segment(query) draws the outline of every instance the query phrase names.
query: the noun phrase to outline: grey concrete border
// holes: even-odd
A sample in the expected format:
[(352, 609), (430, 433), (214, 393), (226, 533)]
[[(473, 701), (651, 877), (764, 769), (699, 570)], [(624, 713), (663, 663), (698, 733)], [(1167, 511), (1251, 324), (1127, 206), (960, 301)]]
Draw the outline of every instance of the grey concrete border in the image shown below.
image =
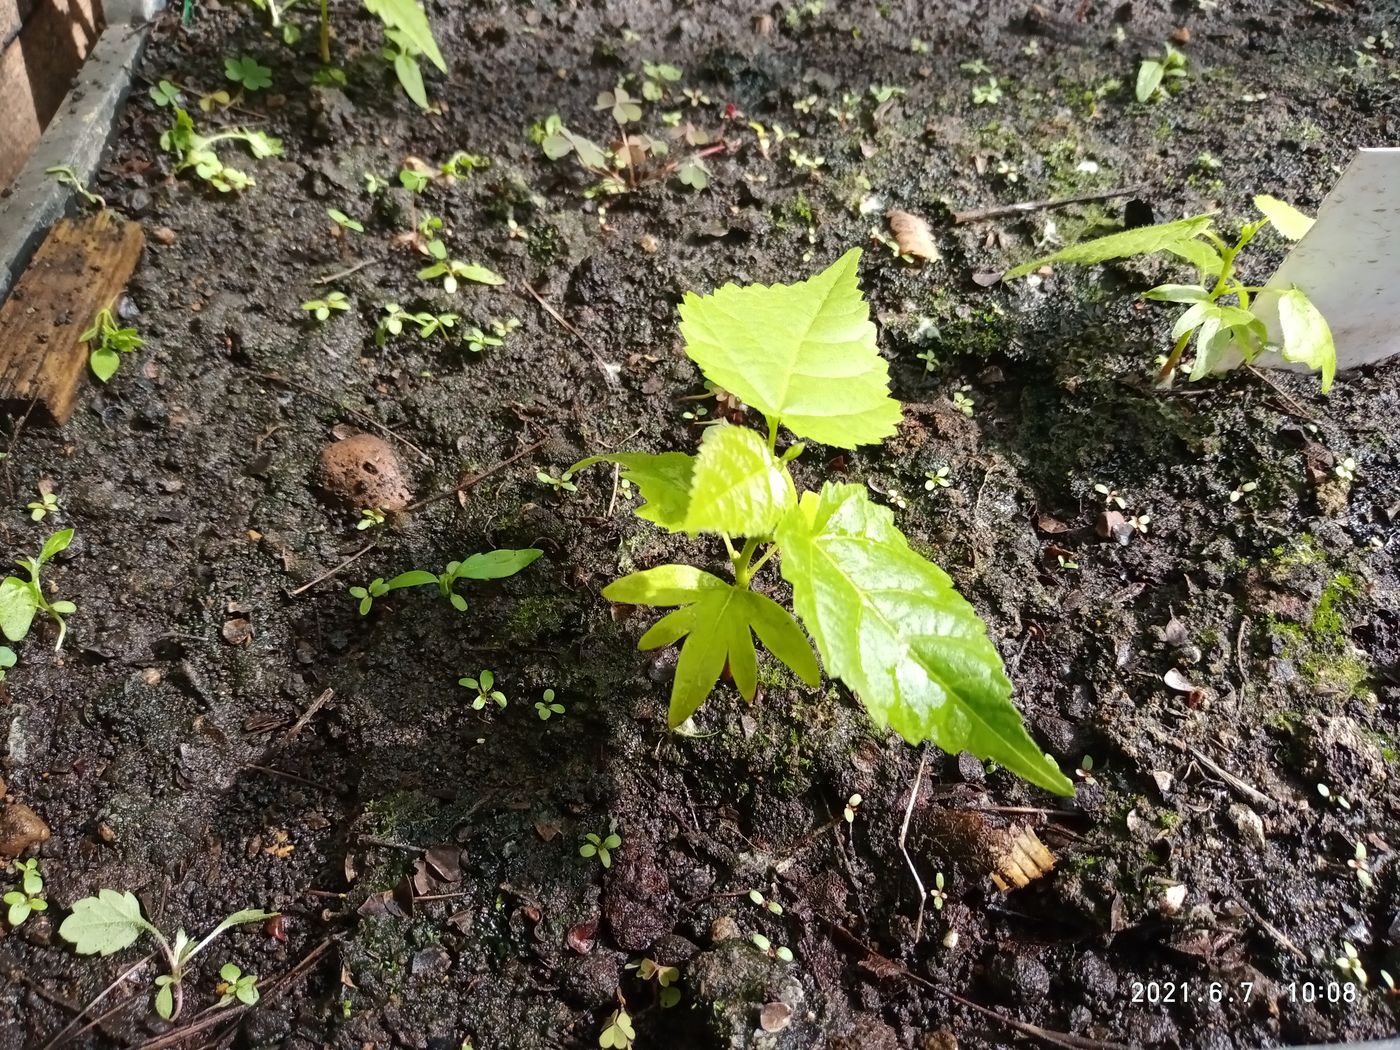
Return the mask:
[(115, 127), (117, 115), (129, 92), (134, 71), (149, 34), (149, 20), (164, 4), (165, 0), (108, 0), (105, 6), (108, 23), (81, 69), (60, 110), (45, 131), (5, 198), (0, 198), (0, 303), (4, 300), (51, 225), (64, 214), (74, 192), (45, 173), (48, 167), (70, 165), (83, 183), (90, 182)]

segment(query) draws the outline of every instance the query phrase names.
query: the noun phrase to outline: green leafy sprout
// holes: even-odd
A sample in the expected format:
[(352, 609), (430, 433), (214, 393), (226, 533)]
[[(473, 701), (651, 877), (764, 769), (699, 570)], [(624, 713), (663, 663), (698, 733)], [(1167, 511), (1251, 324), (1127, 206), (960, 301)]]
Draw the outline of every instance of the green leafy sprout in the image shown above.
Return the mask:
[(628, 1050), (632, 1047), (636, 1035), (631, 1016), (624, 1007), (620, 1007), (608, 1017), (599, 1039), (599, 1046), (605, 1050)]
[(391, 336), (395, 337), (401, 334), (406, 324), (417, 327), (420, 338), (426, 339), (437, 333), (443, 333), (455, 326), (461, 316), (455, 313), (410, 312), (403, 310), (399, 304), (390, 302), (383, 306), (384, 315), (376, 326), (375, 339), (376, 345), (382, 347)]
[(360, 512), (361, 516), (356, 525), (358, 532), (381, 526), (385, 523), (386, 516), (382, 508), (364, 508)]
[(13, 668), (18, 662), (17, 656), (13, 650), (7, 646), (0, 645), (0, 681), (4, 681), (9, 670)]
[(255, 58), (245, 55), (238, 58), (227, 57), (224, 61), (226, 78), (239, 84), (247, 91), (253, 92), (271, 86), (271, 68), (261, 65)]
[(762, 952), (785, 963), (793, 962), (794, 956), (790, 949), (785, 946), (774, 946), (769, 938), (760, 933), (754, 933), (750, 939), (751, 943)]
[(677, 983), (681, 977), (679, 967), (662, 965), (652, 958), (644, 958), (636, 962), (628, 963), (626, 969), (635, 970), (639, 979), (645, 982), (656, 982), (658, 1003), (665, 1010), (678, 1004), (681, 998), (681, 993)]
[(98, 380), (106, 384), (120, 367), (121, 354), (132, 352), (145, 344), (134, 327), (123, 327), (118, 325), (110, 307), (100, 311), (90, 327), (80, 335), (79, 340), (89, 345), (89, 365)]
[(181, 928), (171, 941), (142, 915), (140, 903), (132, 892), (100, 889), (96, 895), (75, 901), (70, 914), (59, 927), (60, 936), (73, 945), (78, 954), (108, 956), (129, 946), (146, 934), (152, 937), (165, 959), (168, 972), (156, 978), (155, 1011), (163, 1020), (173, 1020), (179, 1016), (183, 1005), (182, 981), (189, 963), (224, 932), (235, 926), (264, 921), (279, 913), (255, 909), (240, 910), (228, 916), (200, 941), (192, 941)]
[(429, 280), (442, 279), (444, 290), (451, 295), (457, 291), (460, 280), (492, 286), (498, 286), (505, 283), (504, 278), (489, 268), (477, 263), (467, 263), (454, 259), (443, 259), (421, 269), (417, 274), (420, 279)]
[(611, 866), (612, 853), (621, 847), (622, 840), (616, 829), (616, 822), (610, 822), (609, 833), (605, 836), (601, 836), (595, 833), (587, 833), (584, 837), (584, 842), (579, 848), (579, 855), (585, 858), (592, 858), (596, 856), (603, 868), (608, 870)]
[(244, 974), (235, 963), (227, 963), (220, 970), (220, 982), (216, 989), (220, 997), (214, 1007), (219, 1008), (226, 1007), (237, 1001), (249, 1006), (255, 1005), (260, 1000), (260, 993), (257, 987), (258, 978), (256, 974)]
[(1172, 328), (1173, 347), (1160, 371), (1159, 382), (1168, 385), (1186, 349), (1195, 340), (1195, 359), (1189, 376), (1192, 381), (1227, 368), (1238, 360), (1253, 361), (1268, 345), (1268, 332), (1257, 312), (1261, 296), (1275, 296), (1282, 343), (1277, 349), (1282, 358), (1320, 373), (1322, 393), (1329, 391), (1337, 368), (1334, 341), (1326, 320), (1302, 289), (1247, 286), (1236, 275), (1238, 255), (1269, 224), (1288, 240), (1300, 240), (1315, 221), (1283, 201), (1261, 194), (1253, 201), (1262, 218), (1244, 225), (1233, 245), (1214, 231), (1214, 213), (1123, 231), (1072, 246), (1008, 270), (1006, 280), (1026, 275), (1044, 265), (1058, 263), (1088, 265), (1124, 258), (1164, 253), (1178, 257), (1197, 269), (1198, 284), (1162, 284), (1143, 294), (1147, 299), (1187, 306)]
[(260, 131), (234, 127), (205, 137), (197, 131), (188, 111), (176, 106), (172, 125), (161, 135), (160, 144), (163, 149), (179, 156), (176, 172), (193, 169), (196, 175), (221, 192), (231, 192), (244, 189), (254, 184), (253, 177), (238, 169), (225, 166), (214, 148), (221, 141), (242, 141), (255, 159), (262, 159), (280, 154), (282, 150), (281, 141)]
[(308, 300), (301, 303), (301, 310), (311, 313), (317, 322), (325, 322), (333, 312), (344, 312), (350, 310), (350, 302), (344, 293), (337, 291), (331, 291), (323, 298)]
[[(804, 450), (801, 441), (777, 451), (780, 427), (797, 437), (844, 449), (877, 443), (894, 433), (901, 416), (858, 282), (859, 249), (850, 250), (823, 273), (794, 285), (725, 286), (707, 295), (685, 294), (680, 309), (684, 349), (708, 380), (766, 418), (766, 435), (728, 422), (705, 428), (698, 453), (611, 453), (582, 460), (570, 472), (605, 462), (617, 464), (645, 501), (634, 509), (638, 517), (670, 532), (718, 537), (729, 556), (732, 581), (683, 563), (637, 571), (604, 587), (603, 597), (622, 604), (675, 607), (645, 632), (638, 644), (644, 651), (683, 642), (674, 674), (668, 720), (673, 729), (687, 722), (713, 690), (726, 668), (741, 696), (752, 702), (759, 682), (754, 634), (775, 657), (811, 688), (821, 679), (809, 634), (829, 675), (840, 680), (861, 700), (877, 727), (892, 727), (912, 745), (928, 740), (953, 755), (968, 750), (1051, 792), (1072, 795), (1073, 784), (1030, 738), (1011, 699), (1012, 688), (986, 627), (946, 574), (911, 548), (888, 509), (873, 502), (865, 485), (826, 482), (818, 492), (798, 493), (787, 464)], [(782, 578), (791, 586), (796, 616), (752, 585), (778, 554)]]
[(22, 580), (14, 576), (7, 576), (0, 584), (0, 632), (11, 642), (21, 641), (28, 635), (35, 613), (42, 611), (58, 624), (58, 633), (55, 650), (61, 650), (66, 634), (66, 617), (76, 612), (76, 607), (70, 600), (49, 601), (40, 582), (40, 574), (43, 566), (71, 543), (74, 533), (71, 528), (55, 533), (47, 539), (37, 558), (22, 558), (15, 563), (28, 572), (29, 580)]
[(363, 223), (337, 208), (327, 208), (327, 214), (339, 227), (360, 233), (365, 233)]
[(463, 677), (458, 680), (458, 685), (478, 693), (471, 703), (472, 710), (484, 710), (489, 704), (494, 702), (498, 708), (503, 709), (508, 705), (508, 698), (503, 692), (495, 688), (495, 674), (490, 670), (482, 670), (477, 677)]
[(17, 860), (12, 863), (21, 880), (19, 889), (7, 891), (0, 900), (7, 906), (6, 922), (12, 929), (20, 926), (34, 913), (45, 912), (49, 903), (42, 897), (44, 886), (36, 858), (22, 861)]
[(545, 689), (543, 699), (535, 702), (534, 706), (539, 718), (543, 721), (547, 721), (555, 715), (563, 715), (566, 710), (564, 705), (556, 701), (554, 689)]
[(464, 560), (449, 562), (442, 573), (437, 574), (424, 570), (410, 570), (387, 581), (378, 577), (365, 586), (353, 586), (348, 589), (351, 596), (358, 600), (359, 615), (367, 615), (373, 607), (373, 601), (399, 589), (422, 586), (437, 586), (442, 597), (461, 613), (468, 608), (465, 597), (455, 591), (455, 585), (458, 580), (486, 581), (510, 577), (522, 570), (542, 555), (542, 550), (535, 548), (521, 549), (500, 549), (472, 555)]
[(90, 205), (102, 209), (106, 208), (105, 200), (102, 196), (91, 191), (84, 185), (73, 167), (68, 165), (57, 165), (45, 168), (45, 173), (54, 177), (59, 184), (69, 186), (77, 193)]
[(26, 505), (32, 521), (39, 522), (49, 515), (59, 512), (59, 506), (56, 494), (52, 490), (51, 483), (41, 481), (38, 487), (39, 497), (38, 501), (32, 501)]
[(1135, 88), (1135, 94), (1138, 102), (1146, 104), (1154, 98), (1167, 97), (1167, 84), (1185, 78), (1187, 61), (1184, 55), (1167, 43), (1161, 56), (1154, 56), (1143, 61), (1139, 68)]
[(565, 471), (558, 476), (546, 471), (537, 471), (536, 478), (539, 482), (551, 488), (557, 493), (577, 491), (577, 486), (573, 479), (574, 470), (580, 468), (576, 467)]

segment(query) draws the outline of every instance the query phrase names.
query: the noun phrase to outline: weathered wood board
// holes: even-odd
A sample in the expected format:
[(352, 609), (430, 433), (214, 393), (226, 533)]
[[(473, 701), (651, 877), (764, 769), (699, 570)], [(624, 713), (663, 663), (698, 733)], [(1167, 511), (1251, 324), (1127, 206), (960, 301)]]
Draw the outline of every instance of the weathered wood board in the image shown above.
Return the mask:
[(108, 210), (77, 220), (62, 220), (55, 225), (0, 310), (0, 410), (13, 415), (31, 412), (30, 421), (51, 425), (65, 424), (75, 408), (78, 387), (87, 369), (88, 348), (79, 338), (100, 311), (113, 303), (133, 272), (145, 239), (140, 225), (123, 219)]

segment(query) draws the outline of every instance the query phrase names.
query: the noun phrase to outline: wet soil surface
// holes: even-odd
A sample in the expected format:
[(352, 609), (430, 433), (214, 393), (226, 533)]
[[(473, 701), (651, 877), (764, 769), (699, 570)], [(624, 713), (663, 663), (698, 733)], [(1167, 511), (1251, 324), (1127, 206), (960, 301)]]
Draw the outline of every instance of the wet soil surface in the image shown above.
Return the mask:
[[(1395, 141), (1399, 31), (1382, 4), (982, 3), (795, 6), (431, 4), (452, 76), (427, 78), (442, 115), (423, 118), (393, 86), (375, 24), (353, 4), (332, 5), (346, 87), (313, 85), (315, 25), (288, 48), (240, 5), (201, 3), (191, 27), (160, 18), (98, 190), (145, 225), (151, 240), (122, 309), (148, 341), (61, 431), (13, 430), (4, 471), (7, 549), (32, 554), (57, 523), (77, 532), (46, 578), (79, 608), (61, 655), (44, 624), (22, 645), (0, 707), (8, 815), (30, 806), (53, 833), (37, 848), (51, 910), (0, 936), (0, 1047), (43, 1046), (144, 951), (78, 958), (55, 935), (69, 904), (103, 886), (134, 891), (159, 926), (202, 934), (237, 907), (278, 909), (282, 919), (229, 933), (191, 967), (184, 1016), (169, 1026), (151, 1013), (151, 961), (62, 1036), (64, 1045), (519, 1047), (591, 1047), (624, 999), (641, 1047), (997, 1047), (1028, 1038), (1072, 1046), (1228, 1047), (1364, 1039), (1397, 1029), (1380, 971), (1400, 974), (1396, 832), (1400, 365), (1344, 375), (1325, 399), (1309, 376), (1244, 372), (1162, 394), (1150, 385), (1173, 315), (1132, 295), (1177, 271), (1143, 262), (1001, 286), (982, 276), (1132, 212), (1162, 219), (1219, 207), (1227, 227), (1249, 219), (1250, 195), (1266, 191), (1313, 211), (1356, 147)], [(669, 657), (634, 650), (647, 617), (609, 607), (598, 591), (621, 572), (675, 558), (723, 563), (719, 547), (689, 548), (629, 514), (637, 501), (599, 467), (560, 491), (538, 479), (600, 449), (693, 449), (699, 422), (723, 413), (680, 350), (675, 307), (684, 290), (803, 277), (855, 245), (905, 419), (897, 438), (854, 454), (808, 447), (797, 473), (867, 481), (919, 547), (945, 567), (989, 623), (1034, 736), (1077, 780), (1074, 800), (1053, 799), (978, 761), (917, 750), (878, 732), (841, 688), (805, 689), (770, 665), (752, 707), (723, 687), (702, 710), (695, 738), (666, 732)], [(701, 192), (642, 162), (635, 191), (595, 199), (576, 160), (547, 161), (526, 131), (551, 113), (595, 140), (611, 134), (594, 98), (652, 60), (684, 71), (634, 127), (661, 138), (667, 111), (715, 144)], [(162, 77), (182, 85), (200, 128), (245, 121), (283, 138), (284, 154), (261, 162), (221, 148), (257, 185), (223, 195), (173, 171), (157, 140), (170, 118), (144, 91)], [(321, 490), (321, 449), (358, 432), (388, 441), (420, 506), (367, 530)], [(465, 614), (425, 589), (394, 592), (362, 617), (346, 588), (500, 546), (546, 551), (515, 579), (465, 587)], [(415, 275), (427, 262), (402, 235), (431, 214), (456, 259), (490, 265), (506, 282), (445, 292)], [(912, 268), (872, 237), (890, 206), (926, 216), (944, 260)], [(1004, 895), (989, 878), (1016, 829), (1030, 829), (1055, 857), (1054, 871)], [(271, 67), (274, 85), (221, 113), (200, 113), (194, 96), (225, 86), (223, 57), (247, 54)], [(1178, 32), (1189, 75), (1169, 102), (1134, 102), (1136, 65)], [(950, 211), (1129, 188), (1128, 196), (1014, 218), (953, 225)], [(462, 315), (450, 336), (373, 338), (388, 302)], [(411, 194), (396, 179), (407, 155), (437, 166), (461, 149), (491, 166)], [(213, 1014), (218, 967), (231, 960), (266, 983), (256, 1010)], [(477, 710), (457, 680), (486, 668), (509, 702)], [(677, 967), (680, 1002), (668, 1008), (632, 963)], [(460, 333), (516, 316), (502, 346), (471, 352)], [(62, 510), (38, 525), (21, 511), (50, 477)], [(315, 324), (298, 305), (335, 289), (351, 307)], [(613, 828), (621, 840), (607, 868), (578, 847)], [(1145, 520), (1103, 540), (1094, 527), (1104, 509)], [(1249, 264), (1263, 281), (1284, 250), (1270, 237)], [(1335, 964), (1351, 944), (1369, 986)], [(326, 208), (359, 218), (364, 233), (338, 229)], [(672, 140), (672, 163), (709, 147)], [(565, 711), (538, 717), (547, 688)], [(784, 598), (772, 568), (758, 585)]]

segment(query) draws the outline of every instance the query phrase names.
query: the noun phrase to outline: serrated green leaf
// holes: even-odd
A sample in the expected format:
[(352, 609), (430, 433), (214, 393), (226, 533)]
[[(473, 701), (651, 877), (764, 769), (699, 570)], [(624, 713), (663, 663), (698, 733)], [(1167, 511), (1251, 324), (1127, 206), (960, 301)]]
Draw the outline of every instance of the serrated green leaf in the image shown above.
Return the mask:
[(1071, 795), (1074, 787), (1032, 741), (1011, 701), (1011, 686), (983, 622), (941, 569), (916, 554), (893, 522), (892, 512), (871, 502), (864, 486), (825, 484), (820, 495), (810, 492), (777, 529), (783, 575), (793, 586), (795, 609), (815, 642), (828, 672), (844, 681), (858, 695), (878, 727), (891, 726), (912, 744), (927, 740), (953, 755), (966, 750), (983, 759), (992, 759), (1020, 777), (1057, 794)]
[(660, 454), (642, 453), (622, 453), (590, 457), (570, 467), (568, 473), (575, 474), (588, 467), (603, 462), (617, 463), (621, 468), (621, 476), (636, 486), (644, 502), (635, 512), (637, 517), (654, 523), (672, 532), (681, 531), (689, 503), (696, 457), (685, 453), (669, 452)]
[(463, 561), (454, 574), (461, 578), (479, 580), (493, 580), (513, 576), (538, 559), (543, 553), (542, 549), (530, 548), (526, 549), (500, 549), (472, 555)]
[(685, 638), (677, 663), (667, 719), (672, 728), (680, 725), (697, 710), (715, 686), (727, 663), (736, 688), (745, 699), (752, 701), (757, 689), (757, 658), (751, 631), (757, 633), (772, 652), (808, 684), (816, 685), (819, 673), (810, 646), (797, 623), (781, 606), (764, 596), (687, 565), (664, 565), (621, 578), (602, 590), (603, 596), (613, 601), (650, 606), (682, 606), (658, 620), (639, 640), (638, 647), (644, 650), (661, 648)]
[(0, 631), (7, 640), (14, 642), (21, 641), (27, 636), (37, 609), (37, 604), (31, 584), (12, 576), (0, 583)]
[(426, 15), (414, 0), (364, 0), (365, 8), (380, 19), (386, 27), (398, 30), (409, 44), (424, 55), (443, 73), (448, 72), (446, 64), (435, 40)]
[(683, 528), (690, 533), (710, 532), (738, 536), (769, 536), (796, 501), (795, 487), (786, 469), (769, 451), (766, 441), (756, 432), (740, 427), (722, 424), (706, 429), (700, 450), (696, 458)]
[(851, 249), (824, 272), (794, 285), (726, 285), (707, 295), (686, 294), (679, 309), (686, 352), (710, 380), (798, 435), (844, 449), (878, 442), (893, 433), (900, 418), (900, 404), (889, 396), (888, 366), (877, 351), (874, 328), (858, 282), (859, 249)]
[(1316, 220), (1300, 211), (1292, 205), (1270, 195), (1257, 195), (1252, 199), (1255, 206), (1285, 238), (1295, 241), (1300, 240), (1311, 228)]
[(96, 896), (80, 899), (73, 904), (71, 913), (59, 927), (59, 935), (73, 945), (78, 954), (107, 956), (132, 944), (144, 933), (155, 929), (142, 917), (140, 903), (132, 893), (100, 888)]
[(1017, 266), (1004, 274), (1007, 280), (1025, 275), (1043, 265), (1058, 263), (1089, 265), (1132, 256), (1151, 254), (1160, 251), (1170, 251), (1179, 254), (1185, 245), (1212, 224), (1212, 212), (1167, 223), (1126, 230), (1064, 248), (1054, 253)]
[(1278, 305), (1279, 324), (1283, 339), (1281, 353), (1285, 360), (1302, 364), (1321, 373), (1321, 389), (1324, 394), (1330, 390), (1336, 370), (1336, 353), (1333, 337), (1326, 319), (1301, 289), (1294, 288), (1280, 294)]
[(1192, 239), (1165, 246), (1164, 250), (1183, 259), (1195, 267), (1203, 280), (1220, 276), (1224, 268), (1224, 261), (1213, 246), (1199, 239)]

